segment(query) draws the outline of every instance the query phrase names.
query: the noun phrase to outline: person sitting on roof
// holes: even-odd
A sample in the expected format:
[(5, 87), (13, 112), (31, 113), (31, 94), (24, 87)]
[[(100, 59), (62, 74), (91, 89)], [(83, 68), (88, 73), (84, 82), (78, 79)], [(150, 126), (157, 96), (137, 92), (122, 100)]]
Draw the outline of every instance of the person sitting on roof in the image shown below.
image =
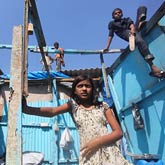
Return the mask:
[(115, 20), (110, 21), (108, 25), (109, 33), (107, 44), (106, 48), (102, 50), (105, 52), (108, 51), (109, 48), (114, 35), (114, 33), (118, 36), (126, 41), (129, 41), (129, 37), (130, 35), (134, 35), (135, 37), (135, 42), (138, 47), (139, 50), (145, 61), (148, 63), (151, 70), (152, 71), (148, 74), (151, 76), (159, 78), (165, 78), (165, 71), (160, 70), (158, 67), (153, 64), (154, 56), (151, 54), (149, 49), (146, 43), (143, 39), (136, 31), (134, 23), (130, 17), (126, 18), (122, 18), (123, 16), (123, 14), (122, 9), (118, 8), (115, 8), (112, 13), (112, 18)]
[(61, 64), (64, 68), (65, 67), (64, 56), (64, 49), (59, 47), (59, 43), (57, 41), (56, 43), (55, 41), (54, 46), (55, 49), (60, 51), (60, 53), (56, 53), (55, 55), (56, 65), (56, 71), (61, 71)]

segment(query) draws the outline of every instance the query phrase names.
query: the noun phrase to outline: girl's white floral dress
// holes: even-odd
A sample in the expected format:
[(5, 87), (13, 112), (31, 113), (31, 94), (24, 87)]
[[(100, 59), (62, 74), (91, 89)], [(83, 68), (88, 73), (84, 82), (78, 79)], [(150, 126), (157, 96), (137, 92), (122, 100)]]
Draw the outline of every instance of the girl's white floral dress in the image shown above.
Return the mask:
[[(103, 106), (99, 107), (101, 108), (96, 107), (91, 110), (87, 110), (84, 108), (80, 106), (72, 99), (70, 99), (69, 103), (70, 103), (72, 107), (72, 111), (71, 113), (74, 121), (78, 130), (80, 139), (80, 148), (84, 146), (87, 142), (95, 137), (104, 135), (109, 133), (109, 131), (107, 127), (107, 123), (106, 118), (104, 114), (105, 112), (108, 108), (109, 107), (107, 103), (103, 102)], [(80, 151), (79, 165), (128, 165), (132, 164), (130, 163), (124, 158), (116, 144), (112, 144), (112, 145), (105, 146), (96, 151), (88, 160), (82, 158)]]

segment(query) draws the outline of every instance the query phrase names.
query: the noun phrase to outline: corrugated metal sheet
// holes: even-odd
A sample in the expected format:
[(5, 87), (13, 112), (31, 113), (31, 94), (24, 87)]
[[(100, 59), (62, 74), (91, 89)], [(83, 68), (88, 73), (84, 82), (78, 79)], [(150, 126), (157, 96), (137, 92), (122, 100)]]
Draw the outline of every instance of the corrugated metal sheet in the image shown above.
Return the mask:
[[(56, 147), (55, 139), (56, 139), (52, 126), (56, 120), (56, 117), (52, 118), (43, 117), (27, 115), (28, 114), (23, 114), (22, 137), (23, 135), (23, 151), (35, 151), (44, 153), (44, 161), (48, 163), (46, 164), (52, 164), (53, 161), (54, 163), (55, 156), (53, 155), (55, 151)], [(43, 106), (52, 106), (52, 102), (42, 102), (38, 101), (40, 102), (29, 103), (30, 106), (38, 107)]]
[[(77, 165), (78, 163), (79, 151), (79, 138), (73, 121), (69, 113), (65, 113), (52, 118), (35, 116), (24, 114), (22, 114), (22, 140), (23, 152), (27, 151), (36, 152), (40, 152), (44, 154), (44, 164), (47, 165), (54, 164), (52, 165), (64, 164)], [(46, 107), (59, 105), (64, 103), (68, 100), (57, 100), (56, 94), (57, 95), (58, 95), (55, 83), (55, 79), (54, 81), (53, 92), (54, 93), (52, 99), (49, 98), (51, 97), (45, 97), (44, 101), (42, 96), (46, 96), (44, 92), (40, 92), (40, 88), (38, 88), (38, 95), (37, 93), (37, 89), (35, 92), (35, 96), (33, 96), (33, 93), (29, 95), (32, 98), (26, 100), (29, 100), (28, 105), (30, 106), (39, 107), (43, 106), (42, 107), (46, 106)], [(0, 155), (2, 155), (6, 150), (7, 125), (7, 120), (8, 108), (7, 104), (4, 104), (3, 109), (3, 115), (2, 120), (0, 123)], [(59, 146), (62, 133), (66, 127), (69, 128), (73, 141), (74, 142), (70, 143), (67, 150), (64, 150)], [(58, 125), (59, 131), (54, 131), (54, 127), (57, 123)], [(42, 90), (43, 90), (47, 87), (41, 86)], [(35, 101), (31, 102), (33, 97), (35, 97)], [(34, 84), (38, 87), (39, 85), (39, 81), (37, 84)], [(8, 96), (4, 96), (5, 98)]]
[[(134, 52), (130, 52), (129, 54), (124, 56), (118, 65), (114, 65), (113, 80), (110, 76), (109, 79), (111, 92), (113, 96), (116, 108), (119, 115), (121, 124), (127, 139), (129, 146), (131, 152), (137, 154), (142, 154), (146, 153), (151, 154), (156, 154), (160, 155), (160, 157), (165, 163), (165, 149), (164, 144), (165, 140), (164, 131), (165, 119), (164, 121), (165, 111), (165, 79), (160, 79), (149, 76), (150, 70), (146, 63), (140, 54), (137, 48)], [(144, 38), (148, 44), (151, 51), (155, 57), (154, 64), (164, 71), (165, 68), (165, 55), (164, 57), (165, 48), (163, 44), (165, 39), (165, 35), (161, 28), (157, 25), (151, 30), (150, 35), (145, 36)], [(144, 120), (144, 128), (136, 130), (134, 126), (134, 122), (140, 118), (134, 119), (133, 110), (133, 103), (137, 104), (139, 108), (139, 112)]]
[[(65, 113), (57, 116), (57, 121), (60, 129), (59, 132), (58, 139), (60, 139), (63, 132), (65, 128), (68, 128), (70, 132), (73, 139), (73, 142), (69, 143), (68, 148), (69, 149), (65, 150), (61, 148), (59, 148), (59, 164), (78, 164), (79, 150), (79, 139), (77, 131), (74, 123), (69, 113)], [(60, 104), (62, 104), (66, 102), (66, 100), (60, 100)], [(59, 145), (59, 140), (58, 143)]]
[[(102, 77), (102, 69), (100, 68), (91, 68), (89, 69), (72, 70), (67, 70), (63, 71), (63, 73), (69, 76), (74, 77), (78, 76), (79, 75), (86, 75), (90, 77), (95, 78)], [(110, 74), (110, 67), (107, 67), (106, 70), (107, 74)]]
[[(67, 114), (62, 114), (52, 118), (44, 117), (34, 116), (23, 114), (23, 129), (22, 133), (23, 137), (23, 151), (36, 151), (44, 153), (45, 157), (44, 158), (44, 164), (48, 164), (46, 165), (53, 164), (55, 165), (60, 164), (78, 164), (79, 146), (79, 140), (77, 132), (73, 121), (69, 113), (65, 113)], [(66, 127), (70, 130), (71, 135), (73, 139), (73, 142), (68, 144), (68, 149), (66, 150), (60, 148), (60, 142), (61, 136), (63, 132)], [(53, 106), (53, 102), (41, 102), (40, 101), (33, 103), (29, 103), (29, 105), (37, 107), (44, 106)], [(54, 124), (58, 124), (59, 131), (54, 131)], [(67, 100), (61, 100), (60, 99), (59, 104), (63, 104)]]

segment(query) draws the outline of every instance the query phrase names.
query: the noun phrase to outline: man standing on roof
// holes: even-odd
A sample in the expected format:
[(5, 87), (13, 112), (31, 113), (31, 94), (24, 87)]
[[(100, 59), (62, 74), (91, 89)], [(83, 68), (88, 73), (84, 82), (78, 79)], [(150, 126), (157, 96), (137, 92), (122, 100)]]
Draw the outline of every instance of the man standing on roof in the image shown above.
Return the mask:
[(57, 42), (54, 43), (54, 48), (60, 52), (55, 54), (56, 66), (56, 71), (61, 71), (61, 64), (64, 68), (65, 67), (64, 58), (64, 49), (59, 47), (59, 43)]
[(114, 33), (118, 36), (126, 41), (129, 41), (129, 37), (130, 35), (134, 35), (135, 37), (135, 42), (138, 47), (139, 51), (143, 57), (145, 61), (149, 64), (151, 71), (149, 75), (154, 77), (161, 78), (165, 78), (165, 72), (163, 71), (162, 71), (153, 64), (154, 57), (150, 52), (146, 43), (143, 39), (136, 31), (134, 23), (130, 17), (126, 18), (121, 18), (123, 17), (123, 13), (121, 9), (119, 8), (115, 8), (112, 13), (112, 18), (115, 20), (110, 21), (108, 25), (109, 33), (107, 45), (105, 49), (104, 48), (104, 52), (108, 51), (109, 48), (114, 35)]

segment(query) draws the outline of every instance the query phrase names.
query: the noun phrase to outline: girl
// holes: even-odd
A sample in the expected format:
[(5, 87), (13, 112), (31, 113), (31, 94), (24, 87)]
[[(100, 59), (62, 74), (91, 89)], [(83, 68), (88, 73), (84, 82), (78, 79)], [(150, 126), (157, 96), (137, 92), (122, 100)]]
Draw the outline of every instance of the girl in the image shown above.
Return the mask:
[[(96, 93), (92, 79), (85, 76), (79, 76), (75, 78), (75, 79), (72, 85), (72, 91), (70, 100), (66, 103), (60, 106), (56, 107), (42, 107), (38, 108), (34, 107), (30, 107), (26, 104), (26, 100), (23, 98), (23, 112), (28, 114), (35, 115), (50, 117), (67, 112), (71, 114), (79, 133), (80, 141), (80, 152), (79, 165), (128, 165), (129, 163), (122, 155), (115, 142), (123, 136), (122, 131), (117, 121), (111, 108), (109, 108), (108, 104), (104, 102), (99, 102)], [(111, 127), (112, 131), (110, 133), (107, 128), (108, 123)]]

